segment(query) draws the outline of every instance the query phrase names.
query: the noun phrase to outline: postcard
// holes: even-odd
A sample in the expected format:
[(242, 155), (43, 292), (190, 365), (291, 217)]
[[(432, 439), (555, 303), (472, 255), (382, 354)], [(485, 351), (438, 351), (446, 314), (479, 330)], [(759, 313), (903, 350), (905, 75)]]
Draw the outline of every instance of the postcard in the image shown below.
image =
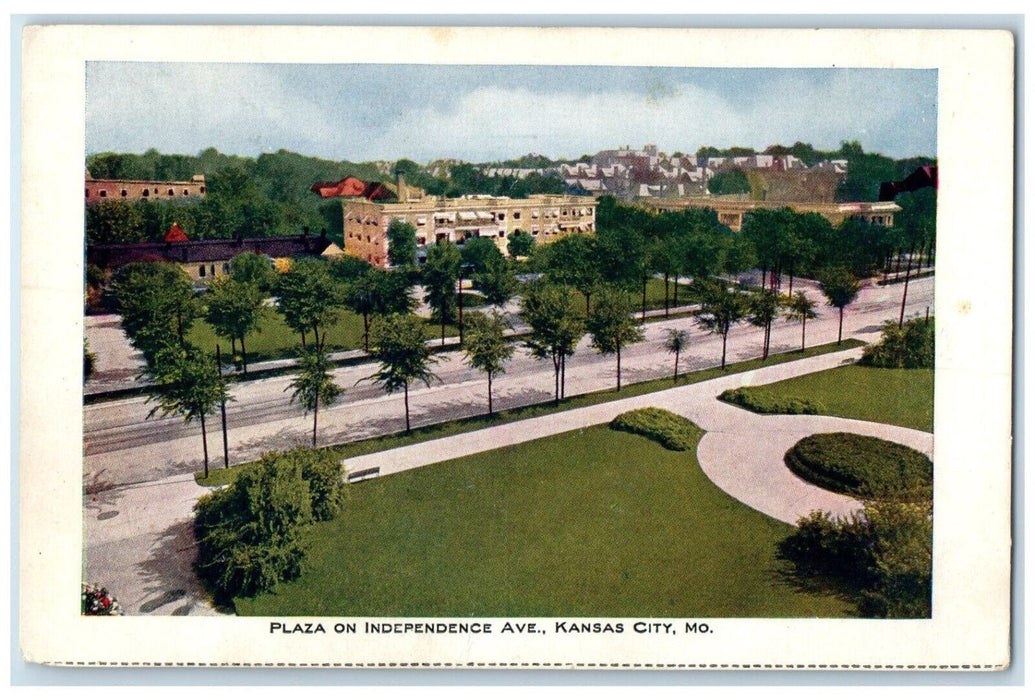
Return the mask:
[(50, 665), (374, 668), (1000, 670), (1010, 667), (1014, 41), (1006, 31), (267, 26), (28, 26), (23, 33), (21, 131), (19, 521), (20, 647), (26, 661)]

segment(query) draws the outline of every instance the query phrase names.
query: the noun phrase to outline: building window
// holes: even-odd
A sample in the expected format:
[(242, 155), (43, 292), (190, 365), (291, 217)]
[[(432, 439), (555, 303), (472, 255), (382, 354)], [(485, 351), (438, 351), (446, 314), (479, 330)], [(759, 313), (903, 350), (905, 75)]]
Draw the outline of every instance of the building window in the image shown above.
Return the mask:
[(497, 215), (499, 221), (504, 221), (505, 219), (505, 213), (500, 211)]
[(206, 190), (205, 186), (201, 186), (200, 189), (200, 193), (203, 194), (207, 191)]
[(100, 190), (99, 195), (100, 197), (105, 198), (107, 195), (106, 190), (102, 190), (104, 189)]
[(204, 278), (206, 275), (206, 269), (204, 265), (200, 265), (198, 269), (198, 273), (200, 278)]
[(127, 190), (123, 189), (122, 189), (120, 193), (120, 196), (123, 197), (127, 197), (128, 193)]
[(189, 195), (189, 191), (186, 189), (184, 189), (182, 194), (184, 195), (182, 196), (187, 196)]
[(215, 266), (213, 263), (210, 267), (210, 271), (212, 276), (215, 276)]
[(142, 193), (142, 196), (146, 198), (149, 197), (150, 191), (149, 193), (149, 189), (145, 188)]
[(222, 265), (222, 271), (225, 275), (226, 274), (230, 272), (230, 267), (229, 263), (225, 262)]
[(86, 198), (89, 198), (90, 194), (90, 192), (88, 188), (87, 190), (86, 188), (85, 193)]
[(520, 220), (521, 216), (521, 212), (516, 211), (514, 212), (513, 213), (513, 219), (516, 220)]
[(168, 196), (174, 196), (174, 190), (170, 188), (169, 190), (168, 188)]

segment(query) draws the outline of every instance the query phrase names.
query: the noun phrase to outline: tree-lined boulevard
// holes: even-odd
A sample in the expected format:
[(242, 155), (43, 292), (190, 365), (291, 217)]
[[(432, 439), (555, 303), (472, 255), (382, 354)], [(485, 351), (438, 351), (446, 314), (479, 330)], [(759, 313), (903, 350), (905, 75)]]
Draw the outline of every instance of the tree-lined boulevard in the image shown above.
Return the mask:
[[(201, 467), (200, 426), (175, 417), (145, 419), (152, 406), (142, 397), (91, 404), (84, 408), (85, 484), (88, 492), (198, 471)], [(229, 386), (234, 400), (226, 405), (231, 464), (254, 459), (265, 452), (311, 442), (312, 424), (289, 399), (290, 375), (235, 383)], [(365, 363), (333, 370), (334, 381), (346, 391), (334, 405), (320, 408), (320, 445), (345, 442), (404, 430), (403, 395), (388, 394), (368, 380), (378, 365)], [(668, 329), (686, 330), (691, 341), (680, 357), (680, 373), (720, 364), (722, 337), (702, 331), (693, 316), (645, 324), (645, 340), (622, 348), (623, 383), (673, 376), (673, 355), (664, 347)], [(417, 386), (410, 389), (411, 420), (415, 426), (486, 413), (486, 374), (467, 365), (461, 352), (439, 353), (431, 387)], [(552, 362), (536, 360), (521, 346), (493, 384), (494, 410), (550, 401), (555, 391)], [(845, 310), (844, 338), (877, 339), (882, 322), (899, 317), (902, 285), (866, 286)], [(565, 389), (568, 396), (615, 387), (615, 357), (594, 352), (587, 334), (565, 366)], [(806, 345), (813, 346), (837, 340), (839, 315), (812, 283), (796, 282), (795, 290), (805, 290), (816, 303), (818, 318), (808, 321)], [(745, 322), (734, 327), (729, 333), (727, 362), (761, 357), (765, 330)], [(780, 318), (772, 323), (770, 354), (801, 348), (801, 323)], [(934, 277), (913, 281), (905, 307), (905, 318), (924, 316), (933, 306)], [(218, 420), (209, 420), (209, 431), (218, 432)]]

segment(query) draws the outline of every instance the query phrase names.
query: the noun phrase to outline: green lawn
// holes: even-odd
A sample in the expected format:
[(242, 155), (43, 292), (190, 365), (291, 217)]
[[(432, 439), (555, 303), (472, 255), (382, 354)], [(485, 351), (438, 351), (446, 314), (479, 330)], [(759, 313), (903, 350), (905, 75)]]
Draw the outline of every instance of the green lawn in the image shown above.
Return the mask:
[[(823, 405), (823, 414), (891, 424), (931, 432), (933, 427), (934, 389), (934, 371), (927, 369), (885, 369), (848, 365), (759, 387), (755, 390), (783, 397), (805, 399)], [(749, 386), (745, 391), (749, 393), (753, 390)]]
[[(282, 317), (273, 309), (268, 308), (260, 332), (246, 336), (246, 345), (249, 363), (297, 356), (297, 349), (301, 344), (301, 337), (287, 326)], [(363, 317), (350, 312), (342, 312), (340, 321), (327, 329), (326, 346), (329, 351), (334, 351), (363, 348)], [(188, 335), (188, 341), (200, 348), (213, 353), (218, 341), (225, 356), (229, 358), (230, 342), (217, 337), (211, 327), (203, 320), (197, 320)], [(438, 323), (427, 321), (426, 336), (430, 339), (440, 337), (441, 328)], [(454, 325), (446, 324), (446, 338), (455, 337), (458, 332)], [(307, 342), (313, 341), (309, 332)]]
[(303, 577), (253, 599), (235, 601), (240, 615), (431, 616), (852, 617), (853, 604), (829, 593), (808, 592), (790, 578), (775, 555), (777, 543), (794, 529), (740, 504), (714, 486), (699, 469), (694, 450), (672, 453), (648, 439), (599, 426), (347, 486), (347, 502), (339, 518), (314, 526), (307, 535), (308, 556)]

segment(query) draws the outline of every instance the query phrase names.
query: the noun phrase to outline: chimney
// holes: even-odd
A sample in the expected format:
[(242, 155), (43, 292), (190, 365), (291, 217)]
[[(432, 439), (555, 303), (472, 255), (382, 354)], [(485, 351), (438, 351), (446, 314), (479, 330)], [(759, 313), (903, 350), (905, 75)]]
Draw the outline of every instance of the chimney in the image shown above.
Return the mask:
[(406, 202), (408, 199), (408, 192), (404, 174), (402, 170), (396, 170), (397, 184), (397, 195), (400, 202)]

